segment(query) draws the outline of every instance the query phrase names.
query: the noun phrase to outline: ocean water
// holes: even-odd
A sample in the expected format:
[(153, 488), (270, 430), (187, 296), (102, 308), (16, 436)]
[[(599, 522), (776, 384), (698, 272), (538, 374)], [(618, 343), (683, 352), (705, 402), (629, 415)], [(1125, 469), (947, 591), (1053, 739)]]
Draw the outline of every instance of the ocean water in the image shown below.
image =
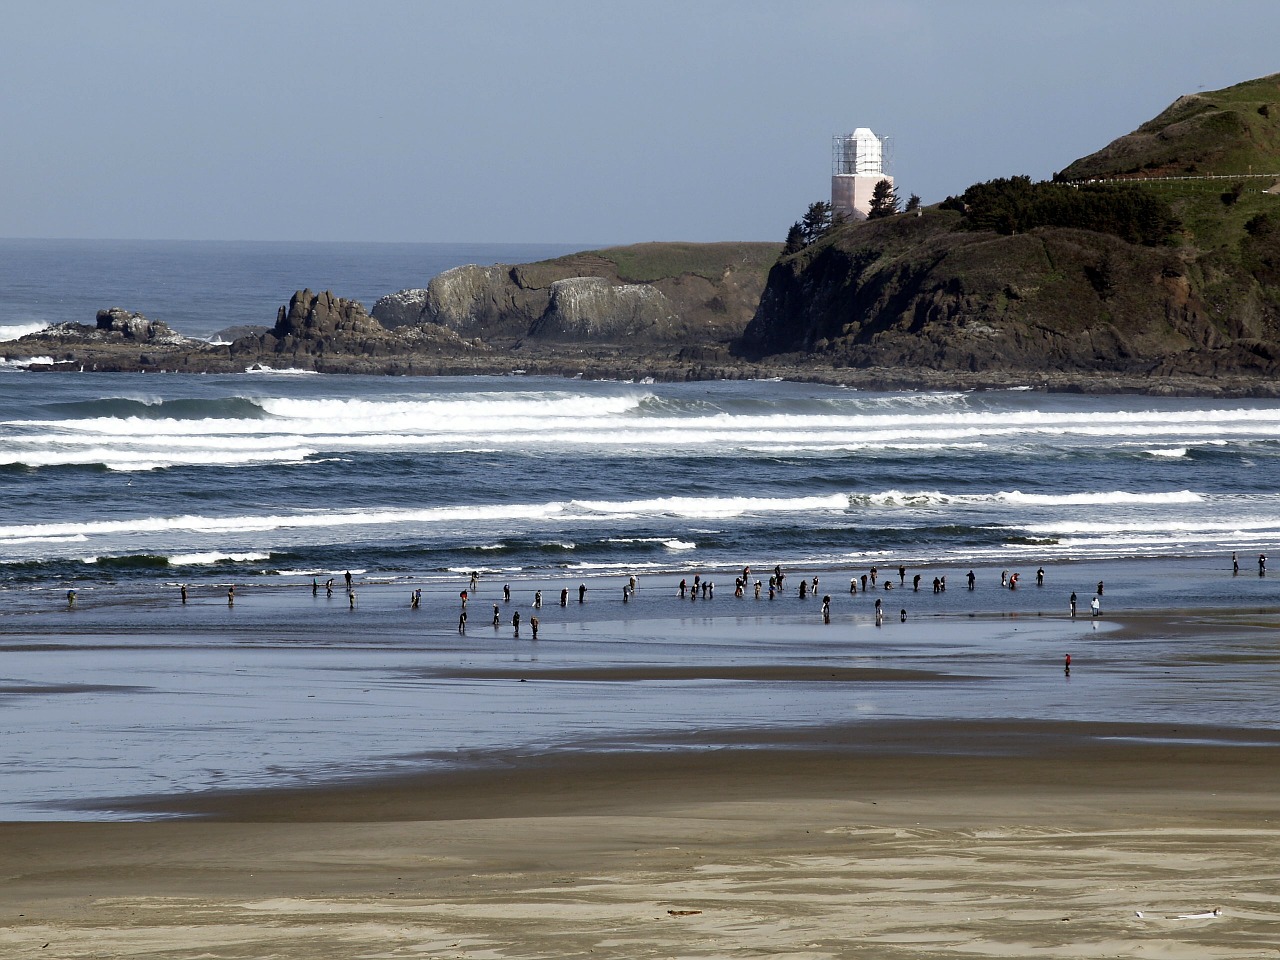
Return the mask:
[(880, 394), (778, 382), (651, 384), (507, 378), (414, 379), (249, 373), (231, 376), (43, 374), (10, 371), (0, 375), (0, 581), (13, 588), (248, 577), (302, 578), (355, 567), (372, 575), (446, 578), (471, 569), (506, 577), (784, 565), (814, 567), (936, 563), (1018, 564), (1141, 557), (1256, 557), (1280, 536), (1280, 403), (1050, 395), (1028, 391)]
[[(1280, 675), (1270, 644), (1278, 609), (1275, 577), (1258, 577), (1257, 559), (1280, 539), (1280, 401), (1056, 396), (1030, 391), (879, 393), (778, 382), (654, 384), (507, 377), (419, 379), (249, 373), (225, 376), (39, 373), (0, 367), (0, 817), (41, 817), (114, 796), (301, 783), (578, 744), (636, 745), (739, 729), (925, 718), (1089, 719), (1277, 727)], [(75, 318), (116, 302), (68, 279), (97, 276), (132, 307), (196, 333), (251, 319), (304, 284), (368, 298), (427, 278), (383, 278), (389, 250), (283, 245), (281, 250), (198, 244), (133, 258), (127, 245), (72, 245), (3, 243), (35, 272), (23, 273), (0, 257), (0, 325)], [(1106, 580), (1106, 613), (1238, 612), (1209, 656), (1193, 631), (1111, 643), (1113, 623), (1065, 616), (1069, 591), (1085, 611), (1097, 580)], [(831, 663), (910, 668), (938, 678), (866, 687), (695, 679), (710, 668)], [(628, 669), (683, 664), (693, 679), (618, 683), (589, 678), (517, 685), (512, 671)], [(847, 592), (850, 578), (908, 567), (884, 628), (874, 627), (871, 594)], [(776, 563), (792, 575), (777, 602), (732, 597), (732, 578), (746, 564), (763, 580)], [(801, 574), (834, 595), (831, 625), (792, 592)], [(532, 614), (535, 589), (545, 596), (539, 644), (512, 637), (511, 613)], [(290, 272), (315, 260), (350, 263), (351, 288)], [(720, 584), (713, 600), (679, 601), (674, 585), (697, 574)], [(190, 290), (235, 289), (215, 315), (202, 305), (180, 313)], [(481, 574), (465, 634), (458, 631), (459, 591), (471, 570)], [(1021, 590), (999, 589), (1002, 570), (1021, 572)], [(474, 260), (514, 259), (509, 248), (486, 248)], [(1068, 686), (1058, 665), (1065, 650), (1077, 660)], [(633, 573), (642, 587), (624, 605), (620, 588)], [(359, 603), (348, 604), (341, 578), (352, 572)], [(411, 590), (425, 591), (421, 610), (408, 608)], [(949, 591), (933, 594), (933, 577), (948, 577)], [(589, 603), (576, 603), (577, 584), (589, 584)], [(334, 596), (310, 585), (336, 579)]]
[(75, 322), (93, 325), (98, 310), (118, 306), (163, 321), (182, 334), (205, 338), (232, 325), (273, 325), (277, 310), (297, 289), (327, 290), (371, 308), (379, 297), (402, 289), (422, 287), (437, 273), (464, 264), (520, 263), (555, 257), (578, 249), (564, 244), (493, 244), (282, 242), (207, 242), (39, 240), (0, 239), (0, 340), (12, 339), (54, 323)]

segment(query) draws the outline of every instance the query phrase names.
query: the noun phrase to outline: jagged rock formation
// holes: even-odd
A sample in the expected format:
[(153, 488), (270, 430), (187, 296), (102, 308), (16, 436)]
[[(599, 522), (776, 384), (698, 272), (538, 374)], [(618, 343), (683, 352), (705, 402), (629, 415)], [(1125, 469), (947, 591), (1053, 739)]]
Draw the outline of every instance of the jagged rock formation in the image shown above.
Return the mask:
[(294, 293), (288, 305), (279, 309), (275, 326), (267, 333), (238, 339), (231, 344), (231, 355), (270, 353), (295, 356), (321, 354), (327, 352), (377, 354), (386, 352), (390, 336), (384, 327), (370, 317), (359, 302), (334, 296), (331, 292), (314, 293), (307, 289)]
[(96, 318), (96, 329), (107, 334), (118, 334), (125, 339), (142, 343), (150, 342), (175, 344), (184, 339), (163, 322), (150, 320), (140, 313), (131, 312), (118, 307), (98, 311)]

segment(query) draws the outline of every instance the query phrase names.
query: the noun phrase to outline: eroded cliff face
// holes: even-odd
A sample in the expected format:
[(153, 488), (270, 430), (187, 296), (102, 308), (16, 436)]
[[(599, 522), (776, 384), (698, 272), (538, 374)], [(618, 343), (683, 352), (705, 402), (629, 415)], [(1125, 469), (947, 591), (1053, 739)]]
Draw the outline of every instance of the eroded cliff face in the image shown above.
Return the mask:
[(668, 340), (675, 307), (656, 287), (642, 284), (613, 284), (601, 277), (575, 277), (551, 283), (548, 308), (529, 330), (531, 336), (549, 339), (610, 338), (636, 337), (655, 340)]
[(956, 230), (956, 214), (931, 209), (921, 217), (900, 217), (850, 226), (799, 254), (780, 261), (772, 271), (757, 312), (736, 349), (750, 359), (808, 356), (811, 361), (841, 367), (896, 367), (942, 371), (1110, 372), (1209, 375), (1225, 372), (1271, 375), (1277, 373), (1275, 331), (1261, 313), (1248, 313), (1247, 280), (1237, 278), (1231, 294), (1218, 302), (1206, 291), (1221, 290), (1224, 279), (1192, 252), (1133, 245), (1111, 236), (1078, 230), (1047, 228), (1010, 236)]
[[(581, 340), (635, 351), (726, 344), (739, 336), (755, 312), (768, 270), (780, 247), (773, 244), (650, 244), (629, 248), (587, 252), (530, 264), (457, 267), (436, 276), (425, 288), (404, 290), (378, 300), (371, 315), (388, 327), (436, 325), (485, 342), (520, 341), (562, 342)], [(630, 269), (646, 274), (643, 281), (627, 276)]]

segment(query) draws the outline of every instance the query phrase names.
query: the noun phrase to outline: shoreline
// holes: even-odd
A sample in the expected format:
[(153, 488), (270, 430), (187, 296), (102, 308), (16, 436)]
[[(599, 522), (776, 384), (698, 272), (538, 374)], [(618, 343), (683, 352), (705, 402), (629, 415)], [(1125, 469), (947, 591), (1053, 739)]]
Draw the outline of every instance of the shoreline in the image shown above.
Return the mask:
[(1009, 390), (1101, 396), (1121, 395), (1215, 399), (1280, 399), (1280, 381), (1257, 376), (1170, 374), (1153, 377), (1142, 371), (1053, 371), (1015, 369), (983, 372), (887, 367), (837, 367), (794, 358), (776, 362), (739, 360), (686, 361), (663, 355), (651, 357), (616, 355), (606, 349), (593, 354), (487, 356), (482, 359), (411, 353), (378, 357), (351, 354), (300, 355), (281, 360), (274, 355), (200, 356), (196, 347), (184, 346), (167, 355), (161, 348), (139, 354), (138, 347), (77, 349), (57, 337), (24, 343), (30, 338), (0, 343), (0, 362), (34, 373), (119, 373), (251, 375), (278, 372), (349, 376), (447, 378), (536, 377), (570, 380), (641, 382), (779, 381), (841, 387), (872, 392), (977, 392)]
[[(1098, 785), (1162, 785), (1158, 769), (1167, 764), (1215, 768), (1232, 776), (1259, 777), (1280, 789), (1280, 730), (1184, 724), (1000, 719), (938, 723), (909, 720), (804, 728), (744, 729), (663, 737), (651, 747), (578, 744), (537, 753), (498, 751), (463, 758), (452, 767), (321, 782), (301, 787), (274, 787), (126, 798), (74, 806), (70, 810), (106, 810), (206, 822), (261, 823), (470, 820), (552, 815), (583, 816), (618, 807), (708, 803), (728, 794), (785, 800), (798, 782), (822, 791), (855, 781), (861, 786), (961, 789), (970, 776), (975, 784), (997, 784), (1015, 773), (1020, 784), (1089, 790)], [(1090, 783), (1081, 785), (1078, 771), (1082, 765), (1089, 769)]]

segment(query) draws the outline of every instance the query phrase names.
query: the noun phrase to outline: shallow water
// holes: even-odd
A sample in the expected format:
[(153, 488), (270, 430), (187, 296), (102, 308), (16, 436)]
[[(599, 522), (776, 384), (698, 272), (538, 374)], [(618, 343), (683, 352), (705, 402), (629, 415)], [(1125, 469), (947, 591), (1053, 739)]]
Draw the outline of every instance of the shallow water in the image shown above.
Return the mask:
[[(579, 580), (515, 580), (512, 603), (502, 602), (498, 581), (484, 581), (470, 601), (466, 636), (457, 633), (458, 583), (425, 585), (422, 610), (409, 610), (410, 582), (366, 584), (357, 576), (357, 610), (342, 595), (313, 597), (308, 586), (246, 588), (229, 608), (223, 594), (201, 588), (184, 608), (171, 588), (145, 586), (77, 599), (76, 610), (8, 611), (0, 620), (5, 667), (0, 682), (0, 727), (4, 732), (0, 818), (114, 817), (109, 808), (71, 814), (74, 807), (115, 797), (313, 783), (549, 750), (658, 748), (667, 743), (716, 745), (748, 731), (830, 727), (898, 720), (1022, 719), (1280, 728), (1280, 660), (1270, 642), (1280, 618), (1273, 581), (1184, 561), (1143, 561), (1120, 564), (1049, 565), (1045, 588), (1000, 589), (998, 569), (979, 567), (979, 588), (847, 594), (848, 571), (816, 571), (823, 581), (846, 585), (832, 599), (832, 623), (821, 622), (818, 601), (794, 596), (802, 570), (791, 571), (784, 598), (737, 599), (721, 587), (713, 600), (678, 600), (675, 576), (643, 577), (632, 601), (621, 602), (622, 577), (590, 580), (586, 604), (558, 605), (559, 588)], [(1109, 616), (1137, 616), (1147, 627), (1121, 631), (1116, 619), (1066, 618), (1065, 594), (1075, 587), (1082, 596), (1101, 577)], [(918, 671), (910, 677), (777, 680), (770, 672), (798, 666)], [(1164, 600), (1189, 582), (1231, 615), (1163, 614)], [(758, 679), (716, 679), (717, 668), (759, 668)], [(657, 667), (686, 669), (681, 679), (647, 677)], [(956, 584), (962, 571), (938, 567), (927, 571)], [(879, 596), (890, 615), (875, 627), (873, 601)], [(541, 618), (539, 641), (529, 640), (528, 616)], [(517, 608), (524, 621), (518, 641), (508, 621)], [(489, 625), (495, 600), (503, 613), (499, 629)], [(541, 588), (548, 603), (533, 611), (533, 590)], [(1074, 660), (1069, 677), (1061, 666), (1068, 651)]]

